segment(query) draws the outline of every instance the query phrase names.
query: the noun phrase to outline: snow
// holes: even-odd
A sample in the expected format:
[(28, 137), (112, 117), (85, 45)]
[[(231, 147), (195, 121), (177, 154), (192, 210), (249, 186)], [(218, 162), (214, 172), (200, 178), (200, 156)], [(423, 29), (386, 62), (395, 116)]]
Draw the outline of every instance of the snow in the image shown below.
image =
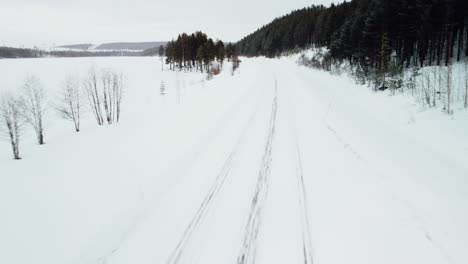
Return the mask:
[[(0, 60), (0, 71), (5, 73), (0, 80), (0, 90), (17, 91), (28, 74), (36, 74), (47, 88), (52, 104), (62, 81), (70, 72), (82, 77), (90, 67), (120, 71), (125, 75), (126, 87), (121, 123), (98, 128), (90, 114), (85, 115), (81, 133), (74, 133), (72, 123), (59, 119), (53, 111), (48, 112), (44, 146), (37, 146), (30, 130), (24, 135), (20, 148), (23, 160), (13, 162), (7, 142), (0, 142), (0, 263), (26, 264), (99, 263), (123, 264), (128, 263), (360, 263), (468, 263), (468, 219), (468, 161), (468, 111), (457, 109), (452, 117), (436, 109), (422, 109), (412, 98), (372, 92), (349, 79), (297, 66), (294, 58), (272, 59), (243, 59), (240, 69), (233, 76), (227, 63), (223, 72), (209, 81), (199, 73), (161, 71), (160, 59), (144, 57), (118, 57), (114, 58), (67, 58)], [(166, 95), (160, 95), (160, 83), (165, 83)]]

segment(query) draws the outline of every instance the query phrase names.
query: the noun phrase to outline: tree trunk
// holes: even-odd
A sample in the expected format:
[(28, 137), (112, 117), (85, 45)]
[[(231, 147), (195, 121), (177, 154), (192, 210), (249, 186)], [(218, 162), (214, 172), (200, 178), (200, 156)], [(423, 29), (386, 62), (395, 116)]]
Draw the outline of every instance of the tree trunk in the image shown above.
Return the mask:
[(44, 138), (43, 133), (41, 130), (38, 135), (38, 141), (39, 145), (43, 145), (44, 143)]
[(13, 145), (14, 159), (16, 160), (20, 160), (21, 158), (19, 154), (19, 147), (17, 143), (16, 143), (14, 144)]
[(19, 149), (17, 139), (16, 141), (12, 130), (11, 129), (13, 128), (8, 128), (10, 129), (9, 133), (10, 137), (10, 141), (15, 160), (19, 160), (21, 159), (19, 155)]
[(446, 82), (447, 88), (446, 86), (447, 92), (447, 113), (450, 114), (451, 114), (451, 85), (452, 79), (451, 81), (452, 75), (452, 66), (450, 60), (448, 66), (447, 71), (447, 84)]

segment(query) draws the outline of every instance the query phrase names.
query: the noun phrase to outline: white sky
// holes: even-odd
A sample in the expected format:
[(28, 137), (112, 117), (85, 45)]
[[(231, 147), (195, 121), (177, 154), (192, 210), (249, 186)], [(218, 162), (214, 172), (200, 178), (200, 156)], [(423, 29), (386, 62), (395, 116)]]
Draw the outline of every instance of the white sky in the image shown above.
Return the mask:
[(214, 38), (219, 38), (225, 41), (236, 41), (275, 18), (296, 9), (316, 4), (328, 5), (332, 2), (340, 2), (344, 0), (233, 0), (229, 1), (219, 0), (81, 0), (0, 0), (0, 46), (20, 46), (31, 47), (36, 45), (41, 47), (54, 45), (88, 43), (98, 44), (108, 42), (135, 41), (165, 41), (171, 39), (181, 32), (191, 33), (197, 30), (201, 30)]

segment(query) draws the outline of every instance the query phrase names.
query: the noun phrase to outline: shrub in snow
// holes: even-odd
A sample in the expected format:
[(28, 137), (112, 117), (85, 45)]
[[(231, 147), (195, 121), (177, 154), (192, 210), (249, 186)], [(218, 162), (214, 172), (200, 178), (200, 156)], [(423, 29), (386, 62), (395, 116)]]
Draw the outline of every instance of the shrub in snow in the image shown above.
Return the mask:
[(161, 95), (165, 95), (166, 94), (166, 90), (164, 82), (161, 82), (160, 87), (160, 93)]

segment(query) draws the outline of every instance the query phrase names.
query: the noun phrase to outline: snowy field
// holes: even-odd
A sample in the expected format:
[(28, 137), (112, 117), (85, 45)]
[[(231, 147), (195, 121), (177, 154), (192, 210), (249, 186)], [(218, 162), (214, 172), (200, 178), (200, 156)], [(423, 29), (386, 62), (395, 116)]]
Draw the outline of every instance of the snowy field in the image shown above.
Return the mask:
[[(381, 263), (396, 264), (463, 264), (468, 262), (468, 111), (457, 109), (452, 117), (433, 109), (423, 111), (413, 99), (374, 93), (344, 77), (338, 77), (296, 65), (293, 59), (244, 59), (238, 72), (232, 77), (229, 67), (208, 82), (202, 74), (162, 71), (158, 58), (112, 58), (24, 59), (0, 60), (0, 91), (18, 91), (28, 73), (38, 76), (46, 87), (51, 105), (56, 98), (60, 84), (68, 74), (84, 75), (93, 66), (99, 69), (109, 68), (124, 73), (126, 86), (121, 122), (110, 126), (97, 126), (90, 112), (84, 117), (82, 131), (75, 134), (72, 123), (60, 119), (52, 109), (47, 114), (45, 137), (46, 145), (38, 146), (31, 131), (24, 134), (20, 147), (23, 160), (14, 162), (8, 142), (0, 142), (0, 264), (129, 264), (262, 263), (370, 264)], [(160, 82), (165, 83), (166, 95), (160, 95)]]

